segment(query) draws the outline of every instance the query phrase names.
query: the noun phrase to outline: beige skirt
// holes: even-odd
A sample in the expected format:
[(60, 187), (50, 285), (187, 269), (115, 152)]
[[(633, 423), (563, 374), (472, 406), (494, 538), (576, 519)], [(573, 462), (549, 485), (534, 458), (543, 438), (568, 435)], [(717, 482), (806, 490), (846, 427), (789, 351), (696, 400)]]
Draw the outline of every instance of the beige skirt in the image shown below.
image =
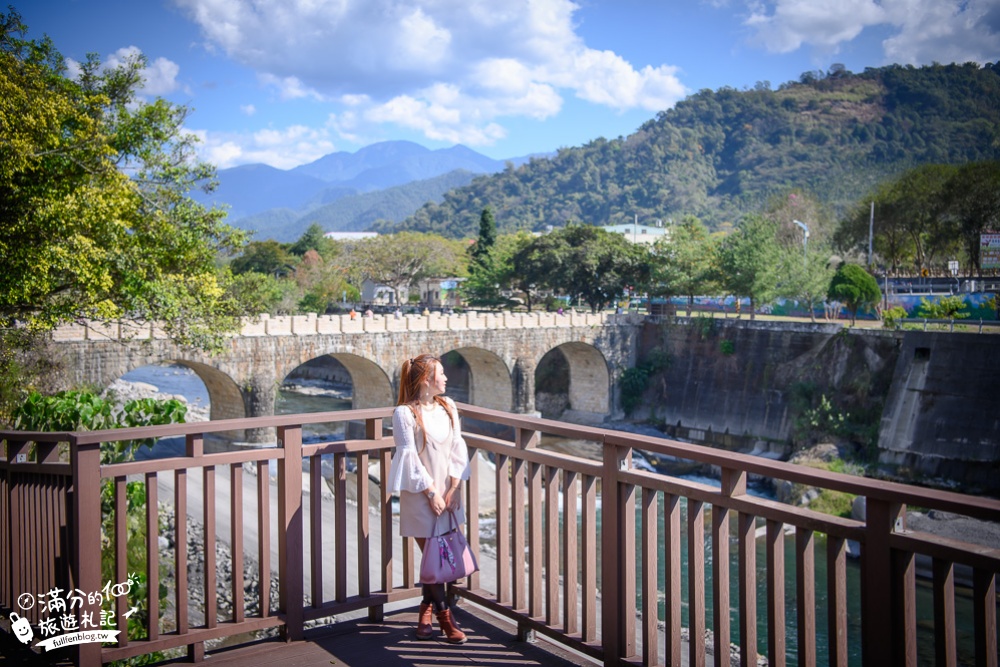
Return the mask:
[[(448, 525), (451, 521), (450, 514), (447, 510), (439, 516), (435, 516), (430, 506), (430, 502), (423, 493), (413, 493), (401, 490), (399, 516), (400, 534), (405, 537), (420, 537), (424, 538), (444, 534), (452, 528)], [(458, 527), (462, 527), (465, 523), (464, 502), (459, 502), (459, 508), (453, 513)], [(441, 488), (435, 480), (436, 488)], [(464, 490), (460, 487), (459, 494)]]

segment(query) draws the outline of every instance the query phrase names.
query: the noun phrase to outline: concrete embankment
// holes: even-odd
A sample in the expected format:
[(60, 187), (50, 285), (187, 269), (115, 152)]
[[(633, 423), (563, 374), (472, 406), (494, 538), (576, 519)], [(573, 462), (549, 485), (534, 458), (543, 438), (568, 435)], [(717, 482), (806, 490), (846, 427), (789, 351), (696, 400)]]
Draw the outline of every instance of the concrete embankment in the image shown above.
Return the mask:
[(669, 353), (670, 366), (653, 380), (646, 404), (634, 417), (652, 416), (662, 420), (669, 435), (726, 449), (788, 456), (796, 437), (808, 437), (805, 411), (824, 396), (830, 408), (813, 414), (836, 419), (843, 414), (854, 431), (848, 435), (861, 450), (877, 441), (877, 451), (860, 451), (879, 463), (882, 473), (902, 481), (951, 486), (957, 490), (1000, 495), (1000, 405), (996, 385), (1000, 372), (1000, 335), (940, 332), (898, 332), (844, 328), (839, 324), (774, 322), (701, 318), (677, 318), (671, 321), (645, 325), (641, 348), (647, 352), (657, 346)]

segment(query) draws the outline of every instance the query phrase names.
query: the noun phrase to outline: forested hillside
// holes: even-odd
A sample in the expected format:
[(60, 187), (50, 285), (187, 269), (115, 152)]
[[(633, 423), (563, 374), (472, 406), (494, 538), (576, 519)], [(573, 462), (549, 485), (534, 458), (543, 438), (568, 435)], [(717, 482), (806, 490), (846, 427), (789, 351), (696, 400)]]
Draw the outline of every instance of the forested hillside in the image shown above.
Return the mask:
[(581, 147), (561, 149), (556, 156), (474, 180), (470, 185), (451, 191), (440, 204), (427, 204), (398, 226), (382, 223), (375, 228), (385, 232), (393, 228), (435, 232), (453, 237), (474, 236), (482, 209), (490, 205), (501, 232), (517, 229), (539, 230), (572, 221), (603, 225), (631, 221), (636, 214), (641, 222), (675, 219), (693, 213), (714, 229), (737, 221), (744, 213), (759, 210), (773, 196), (798, 187), (812, 194), (839, 215), (880, 181), (923, 163), (959, 163), (1000, 158), (1000, 63), (984, 66), (973, 64), (922, 67), (890, 66), (853, 74), (836, 65), (827, 73), (805, 73), (798, 82), (783, 84), (775, 91), (764, 81), (751, 90), (703, 90), (661, 113), (627, 138), (597, 139)]

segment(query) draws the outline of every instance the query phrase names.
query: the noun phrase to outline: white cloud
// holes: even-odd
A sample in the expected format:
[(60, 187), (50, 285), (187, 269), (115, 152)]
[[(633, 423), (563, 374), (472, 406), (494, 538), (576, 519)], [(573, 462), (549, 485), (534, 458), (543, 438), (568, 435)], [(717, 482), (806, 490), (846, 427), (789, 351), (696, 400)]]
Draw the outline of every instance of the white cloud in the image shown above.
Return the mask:
[(754, 31), (753, 41), (774, 53), (788, 53), (806, 45), (828, 53), (836, 53), (842, 45), (855, 39), (867, 28), (878, 27), (887, 28), (894, 33), (882, 43), (886, 61), (914, 65), (974, 61), (982, 63), (1000, 58), (1000, 0), (751, 0), (748, 4), (749, 14), (743, 23)]
[(247, 104), (245, 105), (240, 105), (240, 110), (244, 115), (251, 116), (255, 115), (256, 111), (256, 108), (254, 104)]
[(317, 159), (336, 150), (327, 128), (316, 129), (300, 125), (294, 125), (282, 129), (268, 128), (251, 133), (218, 133), (195, 130), (191, 131), (200, 138), (199, 153), (201, 158), (221, 169), (248, 163), (263, 163), (281, 169), (288, 169)]
[(143, 88), (143, 93), (152, 96), (164, 96), (180, 88), (177, 78), (180, 69), (177, 64), (163, 57), (158, 57), (149, 64), (143, 73), (145, 84)]
[(268, 73), (262, 73), (258, 75), (260, 80), (265, 86), (277, 89), (281, 98), (285, 100), (292, 100), (310, 97), (317, 100), (322, 101), (323, 97), (319, 92), (303, 84), (296, 76), (278, 77)]
[(621, 111), (632, 109), (662, 110), (687, 94), (673, 67), (661, 64), (632, 64), (614, 52), (590, 49), (576, 32), (573, 17), (579, 6), (571, 0), (335, 0), (326, 3), (313, 0), (174, 0), (200, 27), (208, 45), (256, 71), (261, 82), (277, 90), (284, 100), (308, 97), (357, 112), (349, 129), (338, 110), (335, 125), (347, 132), (364, 132), (361, 123), (390, 123), (418, 130), (429, 138), (484, 145), (503, 135), (500, 124), (505, 117), (549, 118), (559, 112), (564, 94)]
[[(160, 57), (150, 62), (142, 69), (143, 87), (137, 91), (141, 97), (153, 97), (164, 96), (181, 89), (180, 84), (177, 79), (180, 69), (178, 65), (169, 59)], [(105, 57), (102, 62), (102, 69), (109, 69), (125, 65), (134, 61), (143, 55), (140, 49), (135, 46), (119, 48), (116, 52)], [(66, 63), (69, 76), (76, 78), (80, 73), (81, 64), (67, 57)]]

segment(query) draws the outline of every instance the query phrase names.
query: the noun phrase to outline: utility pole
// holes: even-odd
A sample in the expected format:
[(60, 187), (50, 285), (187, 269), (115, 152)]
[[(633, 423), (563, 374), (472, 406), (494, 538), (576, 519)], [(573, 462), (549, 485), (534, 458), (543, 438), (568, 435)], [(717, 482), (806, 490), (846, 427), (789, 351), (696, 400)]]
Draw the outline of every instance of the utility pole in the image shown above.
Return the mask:
[(869, 235), (868, 252), (868, 259), (867, 263), (870, 270), (871, 269), (872, 263), (872, 254), (873, 232), (874, 208), (874, 201), (872, 201), (870, 211)]

